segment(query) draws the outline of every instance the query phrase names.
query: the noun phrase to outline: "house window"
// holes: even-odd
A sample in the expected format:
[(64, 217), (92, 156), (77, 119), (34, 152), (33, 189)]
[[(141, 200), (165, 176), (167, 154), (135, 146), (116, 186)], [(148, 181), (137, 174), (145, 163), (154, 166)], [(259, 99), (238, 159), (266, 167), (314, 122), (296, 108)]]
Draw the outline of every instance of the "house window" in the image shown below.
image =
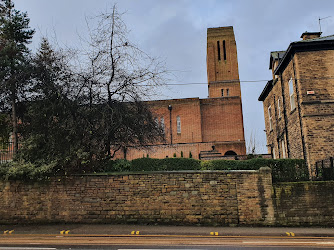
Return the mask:
[(180, 116), (177, 116), (176, 120), (177, 122), (177, 133), (180, 134), (181, 132), (181, 121)]
[(224, 94), (224, 89), (221, 89), (221, 95), (223, 98)]
[(221, 55), (220, 50), (220, 43), (221, 42), (217, 41), (217, 48), (218, 58), (219, 62), (221, 60), (221, 56), (220, 53)]
[(154, 121), (155, 121), (155, 125), (158, 127), (159, 127), (159, 123), (158, 118), (155, 118)]
[(281, 118), (281, 112), (280, 105), (281, 107), (281, 103), (280, 99), (281, 101), (280, 96), (277, 101), (278, 111), (278, 118)]
[(165, 122), (163, 116), (160, 120), (161, 124), (161, 127), (164, 134), (165, 132)]
[(293, 82), (292, 77), (289, 82), (289, 91), (290, 99), (291, 111), (295, 109), (296, 107), (295, 100), (295, 96), (293, 86)]
[(271, 107), (270, 105), (268, 108), (269, 125), (270, 131), (273, 129), (272, 112)]
[(284, 138), (281, 142), (282, 153), (282, 157), (285, 158), (286, 158), (286, 152)]
[(229, 96), (229, 89), (226, 89), (226, 96)]

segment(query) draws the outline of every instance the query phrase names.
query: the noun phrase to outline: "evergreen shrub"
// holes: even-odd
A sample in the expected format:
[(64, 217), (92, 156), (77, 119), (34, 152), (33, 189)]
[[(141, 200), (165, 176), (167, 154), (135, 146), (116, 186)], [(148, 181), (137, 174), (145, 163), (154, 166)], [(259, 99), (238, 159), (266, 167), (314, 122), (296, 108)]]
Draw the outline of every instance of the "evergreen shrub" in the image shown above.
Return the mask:
[(227, 160), (217, 160), (203, 161), (201, 165), (203, 170), (257, 170), (262, 167), (271, 167), (272, 171), (273, 182), (281, 182), (304, 181), (309, 180), (309, 174), (304, 160), (300, 159), (269, 159), (257, 158), (243, 161)]
[[(305, 181), (309, 180), (309, 174), (304, 160), (298, 159), (263, 159), (259, 158), (242, 161), (228, 160), (217, 160), (201, 161), (190, 158), (166, 158), (162, 159), (144, 158), (140, 158), (131, 161), (121, 160), (109, 161), (101, 166), (95, 172), (126, 172), (149, 171), (166, 171), (189, 170), (257, 170), (262, 167), (269, 166), (272, 170), (272, 174), (273, 182), (288, 182)], [(62, 174), (56, 170), (58, 169), (56, 163), (48, 164), (33, 164), (18, 161), (0, 165), (0, 178), (3, 179), (40, 180), (47, 179), (51, 176)]]
[(195, 159), (181, 158), (168, 158), (160, 159), (144, 158), (140, 158), (131, 161), (131, 171), (159, 171), (192, 170), (201, 170), (200, 161)]

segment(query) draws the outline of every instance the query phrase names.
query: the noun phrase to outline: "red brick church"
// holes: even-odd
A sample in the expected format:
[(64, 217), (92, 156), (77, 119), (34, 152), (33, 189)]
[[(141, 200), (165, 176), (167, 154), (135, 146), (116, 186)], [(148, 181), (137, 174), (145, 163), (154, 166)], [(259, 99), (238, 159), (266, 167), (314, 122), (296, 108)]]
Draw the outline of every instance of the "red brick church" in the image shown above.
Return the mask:
[(148, 103), (157, 121), (164, 128), (166, 140), (143, 148), (128, 147), (126, 151), (118, 152), (116, 158), (125, 158), (129, 160), (148, 156), (152, 158), (178, 157), (193, 158), (198, 159), (213, 158), (226, 155), (245, 155), (246, 151), (244, 134), (242, 108), (241, 93), (238, 69), (237, 50), (233, 27), (221, 27), (207, 29), (207, 58), (208, 98), (204, 99), (196, 98), (175, 99), (167, 100), (149, 101)]

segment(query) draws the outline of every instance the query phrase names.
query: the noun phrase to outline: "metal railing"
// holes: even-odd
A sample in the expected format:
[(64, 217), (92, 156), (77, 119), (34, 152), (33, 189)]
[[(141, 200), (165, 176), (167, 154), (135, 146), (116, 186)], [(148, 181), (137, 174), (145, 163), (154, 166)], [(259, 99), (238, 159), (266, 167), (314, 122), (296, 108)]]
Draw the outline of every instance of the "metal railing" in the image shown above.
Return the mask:
[(9, 142), (5, 143), (1, 143), (0, 146), (0, 164), (1, 164), (12, 161), (13, 160), (14, 152), (14, 146), (13, 142)]
[(333, 157), (329, 157), (320, 161), (317, 161), (315, 165), (315, 171), (316, 169), (315, 175), (316, 173), (316, 178), (322, 180), (334, 180), (334, 159)]

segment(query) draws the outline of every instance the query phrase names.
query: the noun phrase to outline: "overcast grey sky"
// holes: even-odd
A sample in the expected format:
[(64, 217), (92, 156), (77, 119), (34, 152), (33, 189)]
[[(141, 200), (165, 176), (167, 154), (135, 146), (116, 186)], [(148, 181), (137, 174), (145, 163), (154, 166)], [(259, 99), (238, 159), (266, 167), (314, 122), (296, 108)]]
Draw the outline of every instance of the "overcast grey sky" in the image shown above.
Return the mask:
[[(291, 42), (300, 40), (300, 35), (305, 31), (319, 31), (318, 18), (332, 17), (322, 20), (321, 25), (323, 36), (334, 34), (334, 0), (328, 0), (121, 0), (117, 1), (105, 0), (14, 0), (17, 9), (28, 12), (31, 22), (31, 27), (37, 29), (32, 49), (37, 49), (41, 36), (56, 37), (59, 44), (69, 46), (77, 46), (79, 42), (78, 35), (86, 33), (85, 16), (92, 16), (113, 6), (117, 2), (118, 10), (127, 12), (124, 18), (131, 32), (131, 39), (141, 48), (150, 55), (157, 56), (165, 60), (168, 69), (174, 72), (175, 80), (168, 83), (206, 83), (206, 29), (210, 27), (233, 26), (236, 38), (239, 64), (239, 74), (241, 82), (245, 135), (248, 142), (251, 133), (255, 134), (257, 139), (257, 152), (266, 153), (266, 140), (264, 131), (263, 103), (256, 101), (267, 81), (249, 83), (242, 81), (263, 80), (269, 80), (272, 76), (268, 68), (270, 51), (285, 50)], [(159, 99), (196, 97), (207, 98), (207, 84), (201, 85), (185, 85), (169, 87)]]

